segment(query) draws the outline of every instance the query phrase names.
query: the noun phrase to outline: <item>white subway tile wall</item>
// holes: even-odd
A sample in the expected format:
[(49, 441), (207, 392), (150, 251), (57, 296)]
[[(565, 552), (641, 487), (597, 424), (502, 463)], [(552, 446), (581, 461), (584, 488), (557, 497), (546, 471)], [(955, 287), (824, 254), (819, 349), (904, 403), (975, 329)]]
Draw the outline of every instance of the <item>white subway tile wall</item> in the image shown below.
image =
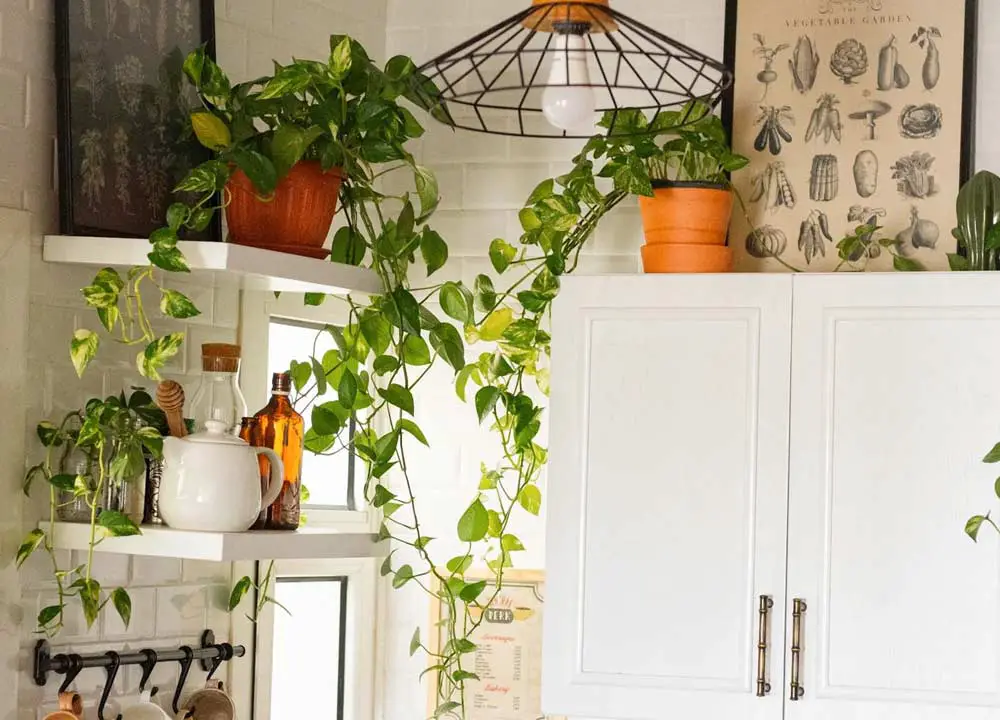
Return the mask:
[[(56, 130), (53, 1), (49, 0), (0, 0), (0, 395), (5, 409), (0, 424), (0, 498), (17, 498), (25, 458), (38, 456), (34, 427), (40, 419), (59, 415), (85, 401), (142, 382), (134, 368), (135, 350), (106, 343), (82, 382), (76, 378), (68, 357), (68, 338), (77, 327), (96, 327), (94, 315), (80, 303), (79, 288), (89, 283), (93, 269), (49, 265), (41, 262), (41, 235), (58, 230), (53, 149)], [(202, 629), (213, 628), (221, 640), (230, 633), (230, 619), (225, 609), (232, 572), (229, 564), (99, 555), (94, 574), (109, 586), (127, 584), (133, 600), (133, 620), (127, 630), (112, 610), (88, 632), (81, 613), (73, 609), (55, 646), (79, 652), (100, 652), (113, 647), (164, 648), (197, 643)], [(293, 56), (323, 58), (329, 53), (329, 34), (348, 33), (362, 41), (376, 58), (384, 56), (386, 0), (215, 0), (218, 61), (236, 82), (273, 71), (272, 59), (287, 63)], [(52, 710), (58, 681), (38, 689), (27, 675), (37, 612), (55, 599), (48, 563), (39, 555), (18, 572), (0, 565), (0, 720), (37, 720)], [(226, 277), (206, 278), (197, 283), (170, 278), (171, 286), (189, 295), (204, 314), (183, 324), (157, 317), (156, 328), (186, 331), (188, 349), (167, 368), (168, 374), (193, 388), (200, 370), (200, 343), (237, 341), (240, 300), (238, 291)], [(43, 503), (27, 504), (0, 502), (0, 550), (3, 564), (12, 557), (27, 524), (44, 514)], [(104, 671), (86, 671), (75, 684), (87, 696), (89, 718), (104, 680)], [(161, 702), (170, 702), (178, 665), (158, 666), (153, 679)], [(129, 667), (115, 686), (117, 696), (136, 692), (138, 671)], [(79, 556), (59, 553), (62, 567), (81, 562)], [(205, 682), (201, 671), (192, 671), (189, 689)]]

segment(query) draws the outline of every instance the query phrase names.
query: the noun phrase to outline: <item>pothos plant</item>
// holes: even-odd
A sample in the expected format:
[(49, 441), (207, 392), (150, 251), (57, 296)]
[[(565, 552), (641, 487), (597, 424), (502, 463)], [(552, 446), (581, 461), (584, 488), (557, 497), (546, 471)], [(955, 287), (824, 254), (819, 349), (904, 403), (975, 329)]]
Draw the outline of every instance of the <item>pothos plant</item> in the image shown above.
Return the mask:
[[(39, 549), (45, 550), (50, 559), (57, 592), (57, 602), (41, 609), (37, 617), (38, 631), (53, 636), (63, 627), (68, 605), (72, 598), (78, 598), (88, 629), (96, 620), (102, 610), (110, 601), (127, 627), (131, 616), (131, 598), (123, 586), (107, 591), (93, 574), (94, 549), (106, 535), (123, 536), (139, 534), (138, 526), (123, 512), (107, 508), (105, 498), (145, 473), (145, 453), (159, 460), (162, 456), (163, 434), (166, 426), (163, 414), (144, 390), (135, 389), (128, 396), (124, 393), (104, 399), (90, 399), (84, 408), (69, 413), (57, 423), (43, 422), (36, 427), (37, 438), (44, 449), (44, 459), (29, 469), (24, 477), (23, 490), (28, 496), (35, 481), (44, 481), (48, 493), (49, 515), (47, 525), (31, 530), (17, 551), (16, 562), (19, 567)], [(62, 567), (55, 551), (54, 534), (60, 506), (82, 502), (89, 517), (89, 546), (85, 562), (73, 568)]]

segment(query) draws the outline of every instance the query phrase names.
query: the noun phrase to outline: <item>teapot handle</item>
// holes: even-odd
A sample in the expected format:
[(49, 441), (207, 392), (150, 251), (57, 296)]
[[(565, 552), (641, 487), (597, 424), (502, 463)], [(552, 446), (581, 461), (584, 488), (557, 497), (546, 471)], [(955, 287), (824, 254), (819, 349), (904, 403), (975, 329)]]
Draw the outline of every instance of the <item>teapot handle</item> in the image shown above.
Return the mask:
[(268, 507), (276, 501), (282, 489), (284, 480), (284, 467), (281, 459), (273, 450), (269, 448), (258, 447), (253, 449), (257, 455), (263, 454), (268, 458), (270, 471), (268, 485), (261, 502), (261, 507), (264, 508)]

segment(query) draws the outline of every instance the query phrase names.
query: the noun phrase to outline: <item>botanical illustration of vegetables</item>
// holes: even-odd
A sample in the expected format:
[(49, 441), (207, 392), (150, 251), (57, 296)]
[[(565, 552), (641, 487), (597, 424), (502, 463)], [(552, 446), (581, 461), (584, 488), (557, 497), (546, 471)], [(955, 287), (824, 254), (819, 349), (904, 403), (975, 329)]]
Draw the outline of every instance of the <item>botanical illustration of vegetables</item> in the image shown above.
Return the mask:
[(122, 211), (129, 215), (133, 214), (131, 206), (131, 195), (130, 188), (132, 180), (131, 175), (131, 166), (129, 148), (129, 137), (124, 127), (119, 125), (116, 128), (112, 137), (112, 157), (115, 167), (115, 195), (121, 206)]
[(780, 257), (785, 251), (787, 247), (787, 236), (781, 229), (769, 225), (753, 228), (746, 239), (746, 250), (752, 256), (759, 259)]
[(826, 253), (825, 242), (833, 242), (833, 238), (830, 232), (829, 220), (827, 215), (815, 208), (801, 224), (798, 242), (798, 248), (804, 254), (807, 264), (811, 264), (814, 257), (820, 256), (825, 257)]
[(782, 43), (776, 46), (772, 47), (767, 46), (765, 39), (761, 34), (755, 33), (753, 36), (758, 45), (754, 50), (754, 54), (762, 59), (764, 63), (764, 68), (757, 74), (757, 80), (765, 86), (764, 93), (762, 99), (766, 99), (769, 88), (778, 78), (777, 72), (773, 70), (774, 63), (780, 53), (786, 50), (790, 47), (787, 43)]
[(752, 177), (753, 190), (750, 199), (751, 203), (758, 203), (764, 200), (766, 209), (773, 213), (780, 208), (794, 209), (797, 202), (797, 195), (787, 175), (784, 162), (777, 161), (768, 163), (766, 169)]
[(879, 57), (877, 86), (880, 91), (888, 91), (895, 88), (904, 89), (910, 84), (910, 77), (906, 70), (899, 62), (899, 51), (895, 41), (897, 36), (893, 35), (885, 46), (881, 49)]
[(833, 155), (816, 155), (813, 160), (810, 178), (810, 198), (814, 201), (827, 202), (835, 200), (839, 191), (839, 167), (838, 158)]
[(81, 165), (82, 192), (91, 210), (96, 212), (99, 208), (99, 201), (106, 185), (104, 164), (106, 159), (104, 142), (101, 132), (93, 128), (86, 131), (80, 139), (80, 148), (83, 154)]
[(84, 25), (88, 30), (93, 30), (93, 23), (92, 0), (81, 0)]
[(127, 55), (122, 61), (116, 64), (114, 69), (115, 83), (121, 105), (127, 114), (134, 117), (141, 109), (142, 101), (142, 95), (145, 79), (145, 73), (141, 61), (134, 55)]
[(842, 125), (839, 111), (836, 107), (840, 101), (832, 94), (827, 93), (820, 96), (817, 106), (812, 113), (809, 125), (807, 129), (805, 140), (809, 142), (814, 138), (822, 137), (825, 143), (829, 144), (832, 138), (840, 142), (842, 138)]
[(128, 30), (130, 34), (138, 36), (140, 39), (144, 39), (144, 35), (143, 28), (150, 23), (150, 14), (148, 4), (148, 0), (122, 0), (124, 3), (128, 12)]
[(879, 160), (872, 150), (863, 150), (856, 157), (853, 168), (853, 173), (857, 191), (862, 198), (869, 198), (877, 192), (878, 182)]
[(92, 42), (86, 42), (81, 46), (80, 63), (80, 71), (76, 85), (90, 94), (90, 109), (92, 117), (97, 117), (97, 110), (105, 89), (106, 75), (102, 53), (99, 44)]
[(186, 36), (191, 34), (194, 30), (192, 19), (192, 9), (190, 0), (175, 0), (175, 24), (179, 33)]
[(119, 0), (105, 0), (105, 9), (107, 28), (107, 37), (111, 38), (117, 22), (118, 6)]
[(820, 58), (810, 37), (803, 35), (799, 39), (793, 52), (793, 56), (789, 61), (789, 66), (793, 79), (793, 85), (800, 93), (804, 94), (811, 91), (816, 81), (820, 64)]
[(892, 167), (893, 173), (892, 177), (898, 181), (898, 189), (904, 196), (920, 199), (926, 198), (936, 193), (935, 180), (931, 173), (935, 158), (928, 153), (917, 151), (908, 156), (901, 157)]
[(941, 131), (943, 124), (943, 110), (938, 106), (931, 103), (918, 106), (908, 104), (901, 113), (899, 121), (901, 136), (907, 139), (930, 139), (936, 137)]
[(786, 105), (781, 107), (767, 106), (760, 106), (761, 112), (756, 121), (761, 128), (754, 145), (756, 150), (762, 152), (766, 149), (773, 155), (780, 155), (782, 148), (782, 142), (789, 143), (793, 140), (792, 136), (784, 126), (783, 123), (793, 126), (795, 122), (791, 107)]
[(855, 262), (863, 258), (876, 259), (882, 255), (882, 246), (874, 241), (876, 233), (880, 230), (879, 220), (887, 217), (887, 211), (882, 208), (874, 208), (859, 206), (852, 206), (848, 215), (848, 222), (863, 223), (856, 236), (858, 242), (849, 248), (845, 258), (850, 262)]
[(920, 48), (926, 50), (926, 58), (924, 63), (922, 76), (924, 85), (927, 90), (932, 90), (937, 86), (941, 75), (941, 67), (940, 52), (935, 42), (935, 38), (940, 39), (942, 36), (939, 29), (935, 27), (925, 27), (921, 26), (913, 36), (911, 42), (918, 44)]
[(940, 237), (940, 228), (935, 222), (920, 218), (918, 208), (914, 205), (911, 209), (911, 225), (896, 236), (897, 248), (903, 256), (911, 256), (921, 248), (936, 249), (937, 243)]
[(157, 17), (155, 25), (155, 34), (157, 49), (161, 55), (166, 51), (168, 38), (168, 28), (169, 6), (170, 0), (159, 0)]
[(137, 172), (139, 180), (146, 198), (147, 207), (151, 219), (158, 220), (162, 214), (164, 201), (170, 190), (169, 171), (176, 160), (172, 153), (167, 152), (160, 148), (155, 148), (139, 155)]
[(868, 72), (869, 66), (868, 54), (864, 45), (856, 39), (850, 38), (839, 43), (831, 57), (831, 71), (846, 84), (854, 84), (858, 78)]

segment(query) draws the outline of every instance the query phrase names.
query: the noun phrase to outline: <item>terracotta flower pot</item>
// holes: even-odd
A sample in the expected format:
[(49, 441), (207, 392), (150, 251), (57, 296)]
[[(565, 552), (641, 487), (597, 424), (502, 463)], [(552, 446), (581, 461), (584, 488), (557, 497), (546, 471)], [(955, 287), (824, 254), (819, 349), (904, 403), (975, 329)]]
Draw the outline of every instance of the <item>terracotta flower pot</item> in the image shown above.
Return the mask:
[(343, 175), (338, 167), (324, 173), (318, 161), (301, 161), (295, 165), (279, 183), (272, 197), (260, 197), (247, 176), (238, 169), (228, 183), (229, 203), (226, 209), (226, 217), (230, 234), (229, 241), (238, 244), (273, 249), (296, 254), (325, 257), (328, 253), (323, 248), (335, 214)]
[(686, 245), (660, 244), (658, 245), (646, 245), (641, 248), (644, 272), (648, 274), (679, 273), (727, 273), (732, 271), (733, 263), (733, 251), (730, 247), (713, 245)]
[(647, 245), (663, 244), (725, 245), (734, 202), (731, 190), (715, 185), (700, 183), (664, 183), (659, 186), (654, 184), (655, 198), (639, 197)]

